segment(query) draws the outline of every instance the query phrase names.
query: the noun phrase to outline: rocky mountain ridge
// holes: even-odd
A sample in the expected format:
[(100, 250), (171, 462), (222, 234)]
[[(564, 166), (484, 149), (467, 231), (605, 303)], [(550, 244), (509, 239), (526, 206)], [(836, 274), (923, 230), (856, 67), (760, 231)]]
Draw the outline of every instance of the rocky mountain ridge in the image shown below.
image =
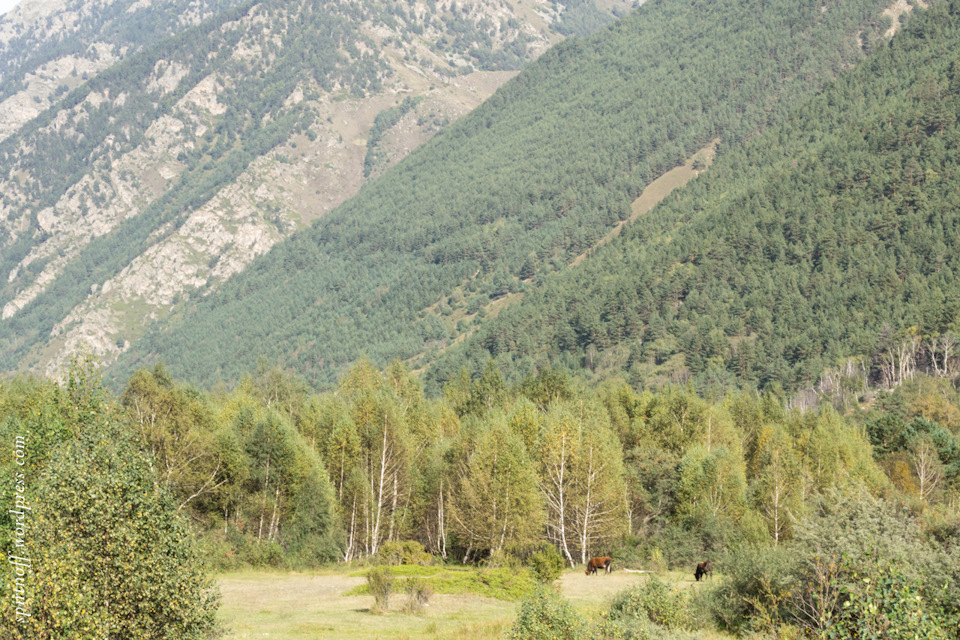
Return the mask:
[[(168, 2), (167, 12), (179, 7), (179, 21), (162, 23), (174, 35), (142, 47), (111, 29), (110, 17), (146, 11), (144, 3), (65, 3), (45, 6), (28, 1), (0, 20), (4, 89), (0, 112), (0, 240), (4, 285), (0, 292), (4, 368), (29, 368), (53, 375), (76, 349), (88, 349), (108, 362), (134, 341), (147, 324), (176, 313), (181, 303), (210, 291), (289, 234), (315, 220), (360, 189), (363, 184), (447, 124), (479, 104), (519, 68), (562, 37), (565, 12), (584, 12), (583, 3), (537, 2), (283, 2), (272, 5)], [(380, 116), (406, 101), (417, 101), (370, 144), (370, 130)], [(36, 56), (18, 55), (26, 43), (35, 43)], [(606, 8), (625, 12), (633, 3), (612, 2)], [(98, 32), (88, 16), (106, 15)], [(51, 39), (66, 45), (43, 53)]]

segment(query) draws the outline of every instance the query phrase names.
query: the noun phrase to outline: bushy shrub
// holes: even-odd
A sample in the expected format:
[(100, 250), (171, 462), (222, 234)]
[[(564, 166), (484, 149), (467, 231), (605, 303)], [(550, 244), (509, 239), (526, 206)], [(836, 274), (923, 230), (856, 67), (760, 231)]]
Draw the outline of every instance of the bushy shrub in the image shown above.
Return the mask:
[(377, 557), (382, 564), (393, 566), (404, 565), (421, 565), (426, 566), (432, 564), (434, 560), (433, 556), (426, 551), (421, 543), (409, 540), (405, 541), (387, 542), (383, 544), (378, 552)]
[(615, 547), (610, 555), (617, 559), (619, 566), (624, 566), (633, 568), (646, 566), (647, 561), (649, 554), (649, 548), (646, 543), (648, 539), (647, 536), (643, 536), (628, 534), (624, 536), (621, 546)]
[(694, 527), (688, 527), (672, 523), (663, 528), (656, 537), (656, 544), (648, 549), (647, 555), (653, 560), (653, 552), (655, 548), (659, 552), (658, 563), (666, 568), (693, 565), (704, 556), (704, 543), (700, 534)]
[(530, 557), (529, 563), (537, 580), (542, 583), (548, 584), (553, 582), (560, 576), (565, 566), (565, 561), (557, 549), (551, 545), (546, 545)]
[(514, 554), (504, 550), (497, 550), (491, 552), (489, 556), (481, 561), (480, 565), (489, 569), (512, 569), (519, 570), (524, 566), (521, 558)]
[[(92, 411), (84, 430), (56, 449), (38, 481), (34, 494), (37, 515), (21, 556), (32, 559), (29, 618), (17, 625), (7, 597), (0, 607), (0, 634), (5, 638), (116, 638), (203, 639), (214, 629), (219, 596), (211, 580), (205, 576), (189, 530), (179, 516), (169, 492), (158, 481), (150, 459), (139, 448), (135, 437), (108, 414)], [(0, 571), (6, 585), (13, 579)]]
[(667, 585), (656, 577), (651, 577), (647, 582), (624, 591), (616, 595), (610, 605), (609, 614), (611, 619), (643, 619), (668, 628), (683, 628), (689, 618), (689, 611), (682, 593), (673, 593)]
[(244, 548), (242, 559), (248, 564), (255, 567), (264, 567), (279, 568), (285, 566), (285, 559), (283, 549), (278, 543), (271, 541), (265, 541), (256, 545), (255, 541), (249, 540)]
[(522, 602), (516, 623), (509, 633), (510, 640), (586, 640), (589, 636), (587, 625), (571, 604), (551, 588), (539, 585), (531, 595)]
[(633, 587), (614, 596), (609, 609), (601, 614), (593, 629), (594, 637), (603, 640), (693, 640), (698, 637), (686, 629), (703, 629), (709, 622), (692, 610), (684, 593), (673, 593), (666, 584), (654, 577), (647, 583)]
[(949, 616), (937, 603), (923, 597), (921, 582), (907, 578), (899, 567), (889, 563), (875, 564), (869, 561), (853, 562), (849, 559), (817, 558), (803, 574), (788, 600), (794, 621), (808, 637), (836, 638), (904, 638), (928, 640), (946, 640)]
[(787, 619), (789, 615), (784, 601), (796, 581), (801, 568), (797, 550), (784, 545), (773, 547), (747, 545), (738, 548), (725, 555), (722, 561), (724, 577), (713, 594), (714, 618), (725, 628), (738, 633), (749, 629), (761, 620), (771, 620), (775, 623)]
[(408, 594), (408, 601), (405, 607), (405, 611), (412, 614), (419, 614), (426, 605), (433, 594), (433, 590), (424, 578), (415, 577), (404, 580), (402, 590)]
[(909, 582), (898, 568), (891, 566), (870, 568), (868, 575), (858, 577), (842, 586), (842, 603), (836, 613), (836, 619), (826, 626), (820, 634), (824, 637), (855, 638), (875, 638), (933, 640), (945, 640), (953, 635), (947, 633), (946, 622), (938, 611), (920, 593), (919, 584)]
[(220, 572), (236, 570), (243, 566), (236, 544), (230, 540), (221, 528), (208, 531), (200, 536), (200, 553), (205, 559), (210, 570)]
[[(660, 551), (656, 563), (665, 568), (692, 567), (705, 558), (717, 555), (720, 550), (731, 548), (742, 541), (741, 533), (734, 525), (711, 516), (703, 515), (695, 518), (690, 516), (679, 523), (671, 523), (663, 527), (649, 543), (645, 551), (648, 558), (653, 562), (655, 549)], [(656, 570), (654, 566), (650, 568)]]
[(652, 547), (650, 551), (649, 568), (657, 574), (661, 574), (668, 569), (667, 564), (663, 554), (659, 547)]
[[(845, 566), (862, 575), (867, 567), (897, 566), (908, 583), (917, 585), (921, 596), (951, 613), (960, 612), (960, 563), (957, 558), (958, 550), (949, 539), (941, 542), (933, 530), (922, 525), (917, 515), (904, 505), (877, 498), (865, 491), (854, 489), (843, 492), (831, 492), (823, 497), (816, 516), (798, 524), (795, 533), (797, 547), (807, 573), (815, 573), (818, 565), (831, 561)], [(845, 582), (853, 579), (840, 576)]]
[(374, 605), (371, 610), (374, 612), (386, 612), (389, 608), (389, 599), (394, 587), (394, 577), (387, 566), (376, 566), (369, 570), (367, 574), (367, 585), (370, 593), (374, 598)]

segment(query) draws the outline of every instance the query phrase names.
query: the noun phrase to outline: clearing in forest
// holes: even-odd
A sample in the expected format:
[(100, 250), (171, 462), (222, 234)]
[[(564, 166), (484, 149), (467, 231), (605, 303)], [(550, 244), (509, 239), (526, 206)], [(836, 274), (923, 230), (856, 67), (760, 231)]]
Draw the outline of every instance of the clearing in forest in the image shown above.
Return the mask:
[[(407, 595), (401, 592), (391, 596), (390, 613), (386, 615), (370, 614), (373, 596), (344, 594), (366, 582), (349, 568), (303, 573), (252, 570), (221, 575), (218, 580), (223, 597), (218, 618), (227, 627), (223, 640), (246, 640), (256, 638), (296, 640), (309, 638), (427, 640), (463, 638), (499, 640), (515, 620), (519, 602), (468, 594), (434, 594), (422, 615), (410, 615), (400, 612)], [(582, 569), (565, 571), (558, 582), (563, 594), (587, 617), (595, 616), (614, 594), (646, 580), (649, 574), (627, 573), (621, 570), (608, 575), (585, 576)], [(691, 572), (670, 572), (659, 577), (676, 589), (696, 589)]]

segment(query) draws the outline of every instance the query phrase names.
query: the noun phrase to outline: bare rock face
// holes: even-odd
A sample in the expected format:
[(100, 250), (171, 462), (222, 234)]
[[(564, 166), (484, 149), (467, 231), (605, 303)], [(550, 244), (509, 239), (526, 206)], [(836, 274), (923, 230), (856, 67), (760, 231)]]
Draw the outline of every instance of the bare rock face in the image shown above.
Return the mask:
[(79, 85), (79, 77), (95, 74), (118, 60), (110, 51), (110, 47), (102, 43), (94, 43), (85, 57), (68, 55), (46, 64), (39, 70), (26, 76), (26, 88), (0, 102), (0, 141), (15, 133), (22, 126), (51, 106), (57, 91), (62, 87), (69, 89)]
[[(549, 29), (563, 14), (564, 3), (547, 0), (519, 3), (498, 0), (425, 2), (364, 0), (356, 11), (324, 23), (345, 29), (340, 50), (323, 62), (333, 69), (324, 77), (309, 67), (293, 68), (285, 53), (308, 2), (257, 6), (194, 32), (196, 50), (181, 42), (150, 50), (147, 63), (128, 64), (138, 44), (109, 42), (90, 26), (97, 15), (128, 16), (165, 8), (179, 17), (163, 28), (181, 32), (213, 14), (211, 2), (176, 0), (148, 3), (125, 0), (27, 0), (0, 21), (0, 77), (16, 82), (16, 91), (0, 91), (0, 251), (20, 257), (3, 265), (6, 288), (0, 291), (0, 338), (6, 322), (45, 302), (49, 289), (60, 277), (82, 278), (91, 242), (112, 239), (124, 229), (139, 244), (102, 279), (91, 280), (70, 308), (58, 316), (22, 359), (53, 375), (79, 347), (94, 352), (107, 364), (141, 335), (150, 323), (167, 319), (190, 299), (208, 294), (287, 236), (327, 213), (439, 130), (481, 103), (516, 72), (507, 68), (532, 60), (561, 37)], [(14, 51), (15, 46), (83, 36), (90, 39), (35, 66)], [(416, 105), (373, 140), (369, 135), (378, 116), (410, 97)], [(283, 125), (286, 133), (250, 158), (251, 140)], [(252, 80), (275, 78), (258, 86), (285, 88), (276, 98), (244, 93)], [(481, 70), (476, 47), (485, 47), (488, 70)], [(67, 168), (57, 161), (61, 153), (74, 162)], [(632, 2), (608, 2), (626, 11)], [(128, 232), (140, 225), (154, 225), (139, 233)], [(524, 53), (513, 61), (506, 48)]]

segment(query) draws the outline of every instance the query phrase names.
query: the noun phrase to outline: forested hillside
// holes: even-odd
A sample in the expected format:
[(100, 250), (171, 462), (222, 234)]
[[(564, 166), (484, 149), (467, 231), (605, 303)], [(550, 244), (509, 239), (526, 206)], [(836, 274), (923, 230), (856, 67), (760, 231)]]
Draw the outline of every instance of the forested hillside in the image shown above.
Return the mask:
[(719, 159), (711, 169), (574, 269), (543, 279), (526, 297), (479, 331), (462, 352), (444, 359), (430, 375), (447, 380), (467, 361), (476, 373), (492, 355), (509, 370), (529, 371), (550, 362), (602, 371), (629, 371), (633, 384), (692, 380), (713, 394), (741, 383), (797, 389), (817, 384), (825, 368), (842, 369), (853, 384), (893, 387), (919, 368), (943, 376), (960, 334), (960, 181), (958, 112), (960, 108), (960, 19), (954, 4), (941, 3), (913, 18), (906, 29), (821, 94), (793, 112), (785, 122)]
[(595, 28), (632, 6), (628, 0), (607, 3), (603, 12), (592, 2), (544, 2), (536, 11), (496, 0), (470, 2), (250, 2), (235, 6), (171, 4), (150, 14), (124, 4), (66, 6), (31, 31), (16, 21), (32, 4), (0, 20), (1, 60), (5, 66), (0, 112), (0, 270), (5, 276), (0, 292), (0, 361), (5, 369), (28, 368), (54, 373), (77, 348), (88, 348), (108, 361), (138, 339), (148, 322), (165, 320), (192, 297), (204, 296), (279, 241), (335, 207), (415, 147), (487, 97), (494, 89), (565, 34)]
[(650, 2), (598, 35), (557, 45), (468, 117), (462, 119), (310, 229), (278, 247), (212, 295), (188, 307), (182, 321), (156, 329), (124, 355), (122, 371), (162, 356), (172, 371), (198, 381), (229, 379), (254, 366), (259, 356), (303, 372), (316, 384), (330, 384), (344, 367), (364, 353), (382, 364), (395, 357), (407, 359), (445, 346), (479, 322), (489, 302), (527, 286), (520, 280), (561, 268), (629, 214), (629, 204), (651, 180), (718, 136), (723, 150), (783, 119), (790, 109), (865, 55), (888, 27), (877, 2), (866, 0), (818, 5), (786, 1), (716, 2), (704, 6), (669, 0)]

